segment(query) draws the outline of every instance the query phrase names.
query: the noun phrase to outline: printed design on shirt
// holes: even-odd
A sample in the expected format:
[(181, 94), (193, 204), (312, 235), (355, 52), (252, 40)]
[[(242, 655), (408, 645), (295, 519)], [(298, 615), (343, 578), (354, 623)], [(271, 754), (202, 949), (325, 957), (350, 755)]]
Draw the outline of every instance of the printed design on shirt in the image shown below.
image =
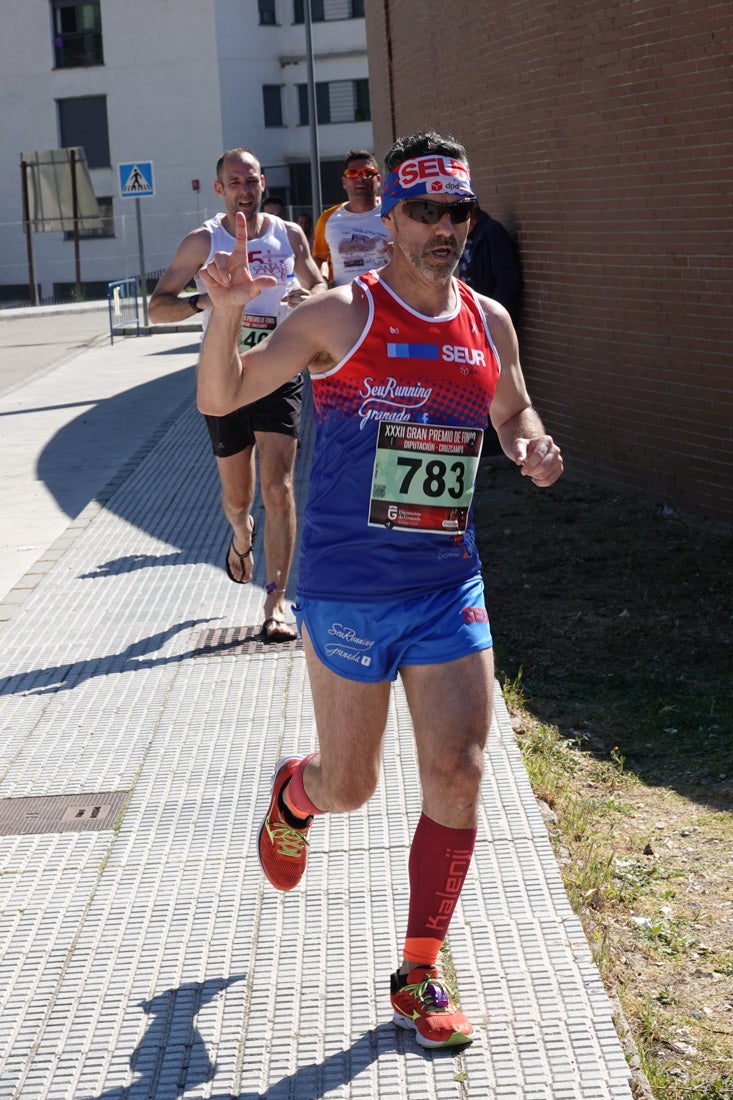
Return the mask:
[(388, 358), (407, 358), (437, 360), (439, 357), (439, 349), (437, 345), (423, 344), (395, 343), (387, 343), (387, 354)]
[(265, 251), (259, 249), (248, 250), (248, 262), (250, 273), (254, 279), (263, 275), (273, 276), (281, 282), (293, 271), (293, 255), (283, 255), (276, 253), (272, 248)]
[[(442, 423), (485, 424), (494, 389), (465, 384), (460, 387), (441, 378), (436, 379), (405, 377), (395, 373), (379, 380), (370, 375), (362, 379), (337, 375), (322, 382), (316, 378), (313, 390), (315, 415), (320, 422), (332, 421), (347, 422), (355, 417), (361, 430), (384, 419), (422, 423)], [(462, 378), (466, 368), (459, 368)]]
[(338, 250), (342, 255), (346, 255), (357, 252), (385, 251), (387, 243), (382, 236), (361, 231), (354, 231), (339, 242)]
[(387, 243), (382, 236), (366, 232), (354, 231), (340, 241), (338, 245), (338, 252), (343, 259), (345, 269), (353, 267), (363, 270), (365, 266), (380, 266), (383, 261), (387, 248)]
[(386, 419), (402, 421), (420, 419), (426, 423), (429, 415), (425, 410), (432, 396), (433, 388), (419, 382), (401, 383), (394, 375), (378, 382), (372, 378), (365, 378), (362, 383), (361, 394), (362, 401), (357, 413), (361, 430), (369, 421)]
[(478, 320), (479, 315), (471, 300), (465, 303), (460, 315), (447, 322), (414, 317), (401, 310), (392, 300), (384, 301), (386, 292), (375, 276), (362, 276), (361, 281), (376, 297), (382, 310), (356, 352), (325, 377), (313, 376), (314, 415), (320, 424), (343, 425), (343, 440), (348, 438), (348, 424), (356, 421), (362, 440), (375, 433), (381, 420), (411, 421), (417, 424), (442, 424), (485, 427), (498, 373), (491, 347)]
[(334, 621), (328, 631), (328, 635), (332, 640), (324, 644), (325, 653), (331, 658), (335, 657), (345, 661), (359, 664), (365, 667), (371, 666), (371, 657), (369, 652), (376, 645), (374, 640), (360, 637), (355, 629), (338, 621)]
[(435, 360), (439, 359), (445, 362), (483, 367), (487, 364), (485, 353), (482, 349), (460, 345), (445, 344), (441, 346), (428, 344), (406, 343), (395, 343), (387, 342), (387, 358), (396, 358)]

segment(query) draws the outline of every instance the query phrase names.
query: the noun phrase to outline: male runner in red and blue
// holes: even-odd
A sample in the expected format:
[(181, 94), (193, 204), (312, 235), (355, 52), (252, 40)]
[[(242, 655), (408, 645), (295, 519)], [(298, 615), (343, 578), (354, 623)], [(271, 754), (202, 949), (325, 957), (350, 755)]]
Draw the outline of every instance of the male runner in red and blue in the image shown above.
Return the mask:
[(305, 368), (311, 372), (316, 424), (315, 451), (303, 527), (296, 614), (305, 649), (320, 750), (307, 758), (289, 757), (279, 763), (259, 840), (260, 861), (270, 882), (281, 891), (295, 888), (305, 870), (308, 831), (319, 814), (357, 809), (373, 794), (378, 781), (392, 680), (400, 674), (410, 711), (418, 755), (423, 807), (409, 856), (410, 901), (402, 962), (390, 980), (395, 1023), (412, 1030), (423, 1047), (457, 1046), (472, 1040), (473, 1025), (452, 1003), (438, 970), (438, 957), (474, 851), (484, 748), (491, 719), (493, 684), (492, 641), (475, 538), (471, 503), (487, 412), (507, 454), (538, 487), (551, 486), (563, 472), (562, 456), (530, 402), (521, 371), (515, 332), (507, 311), (454, 279), (474, 202), (466, 152), (456, 141), (423, 131), (397, 141), (387, 153), (382, 213), (395, 245), (388, 265), (305, 303), (264, 343), (240, 357), (235, 344), (242, 307), (268, 283), (248, 273), (245, 220), (238, 220), (235, 252), (217, 256), (201, 273), (213, 307), (198, 367), (198, 402), (203, 412), (218, 415), (260, 396)]

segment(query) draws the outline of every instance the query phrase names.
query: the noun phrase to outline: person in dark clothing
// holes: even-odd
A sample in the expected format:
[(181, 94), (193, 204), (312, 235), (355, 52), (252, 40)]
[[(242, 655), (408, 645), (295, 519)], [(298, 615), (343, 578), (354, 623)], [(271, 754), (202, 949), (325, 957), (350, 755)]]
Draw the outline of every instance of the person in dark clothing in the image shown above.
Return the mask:
[(514, 242), (504, 226), (475, 204), (466, 245), (460, 262), (459, 277), (476, 291), (499, 302), (506, 308), (516, 326), (522, 286), (522, 274)]
[[(503, 225), (488, 214), (476, 202), (470, 220), (470, 226), (465, 248), (459, 263), (459, 277), (477, 292), (497, 301), (505, 307), (516, 326), (522, 287), (522, 275), (518, 257), (513, 240)], [(497, 436), (489, 421), (484, 437), (482, 452), (483, 456), (498, 456), (504, 454)]]

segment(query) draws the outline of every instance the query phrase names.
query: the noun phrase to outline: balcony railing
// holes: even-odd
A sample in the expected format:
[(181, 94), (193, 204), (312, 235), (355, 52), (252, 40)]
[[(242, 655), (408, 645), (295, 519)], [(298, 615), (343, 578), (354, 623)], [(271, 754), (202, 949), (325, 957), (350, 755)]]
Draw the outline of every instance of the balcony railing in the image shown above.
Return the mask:
[(59, 35), (54, 39), (55, 59), (55, 68), (61, 68), (103, 65), (102, 35), (101, 30), (88, 30), (81, 32)]

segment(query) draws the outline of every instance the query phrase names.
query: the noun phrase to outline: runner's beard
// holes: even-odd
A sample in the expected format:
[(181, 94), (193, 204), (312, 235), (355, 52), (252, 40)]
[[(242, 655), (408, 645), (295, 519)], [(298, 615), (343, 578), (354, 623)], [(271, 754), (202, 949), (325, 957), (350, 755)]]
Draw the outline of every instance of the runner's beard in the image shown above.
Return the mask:
[(438, 285), (444, 285), (450, 282), (457, 268), (462, 250), (455, 238), (447, 239), (441, 242), (442, 246), (451, 249), (453, 253), (452, 262), (447, 260), (436, 267), (432, 253), (436, 245), (435, 240), (423, 248), (407, 246), (401, 238), (397, 237), (396, 243), (406, 257), (418, 271), (432, 282)]

